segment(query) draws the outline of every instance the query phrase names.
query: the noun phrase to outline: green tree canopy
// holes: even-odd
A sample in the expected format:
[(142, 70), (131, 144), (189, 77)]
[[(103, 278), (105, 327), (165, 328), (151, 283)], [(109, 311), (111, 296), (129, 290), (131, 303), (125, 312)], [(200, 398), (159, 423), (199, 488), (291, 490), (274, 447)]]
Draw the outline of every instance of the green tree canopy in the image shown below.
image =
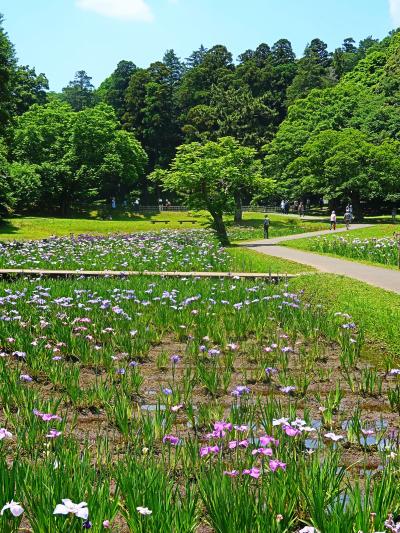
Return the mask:
[(119, 119), (122, 119), (127, 110), (126, 107), (125, 94), (130, 82), (131, 77), (137, 69), (136, 65), (133, 62), (124, 60), (119, 62), (115, 70), (100, 86), (97, 90), (96, 93), (99, 99), (113, 107)]
[(331, 57), (327, 50), (327, 44), (319, 39), (313, 39), (310, 44), (306, 47), (303, 58), (299, 60), (298, 65), (297, 73), (293, 80), (292, 84), (288, 89), (287, 94), (289, 103), (293, 103), (296, 99), (305, 97), (312, 89), (328, 87), (334, 85), (336, 81), (330, 68), (331, 64)]
[(92, 78), (83, 70), (77, 72), (74, 79), (62, 91), (62, 99), (72, 107), (76, 111), (80, 111), (87, 107), (93, 107), (96, 103), (97, 99), (93, 84), (91, 82)]
[(14, 203), (14, 199), (12, 195), (12, 186), (8, 171), (9, 165), (7, 159), (7, 150), (4, 143), (0, 138), (0, 219), (6, 215), (9, 214)]
[(367, 135), (357, 130), (346, 128), (339, 131), (326, 130), (311, 138), (304, 146), (302, 150), (302, 155), (295, 159), (286, 169), (287, 185), (299, 197), (318, 194), (335, 203), (344, 199), (351, 200), (355, 209), (359, 208), (361, 199), (371, 201), (388, 197), (395, 192), (400, 168), (400, 142), (388, 140), (379, 145), (369, 142)]
[[(321, 90), (312, 90), (306, 98), (297, 100), (290, 108), (287, 119), (282, 123), (273, 141), (266, 146), (265, 166), (267, 175), (277, 180), (284, 191), (293, 195), (312, 194), (324, 194), (332, 200), (344, 201), (350, 197), (356, 203), (362, 200), (376, 203), (394, 198), (399, 182), (393, 178), (397, 169), (398, 145), (400, 138), (400, 113), (399, 109), (400, 87), (399, 78), (400, 34), (396, 33), (378, 45), (370, 43), (366, 57), (357, 63), (356, 67), (342, 78), (336, 86)], [(350, 53), (356, 53), (352, 49), (353, 43), (349, 42)]]
[(224, 241), (228, 240), (223, 217), (223, 213), (233, 213), (242, 195), (257, 190), (273, 189), (273, 181), (262, 179), (261, 164), (255, 158), (256, 153), (254, 149), (242, 146), (233, 137), (224, 137), (215, 142), (195, 143), (180, 146), (169, 170), (157, 170), (151, 176), (151, 180), (160, 182), (165, 190), (174, 192), (181, 197), (185, 205), (191, 208), (208, 210), (213, 218), (215, 228)]
[(14, 73), (13, 84), (13, 97), (14, 95), (13, 106), (16, 114), (20, 115), (27, 111), (31, 105), (35, 104), (44, 105), (47, 101), (47, 92), (49, 89), (49, 85), (47, 77), (42, 73), (37, 75), (35, 69), (28, 66), (18, 66)]
[(181, 139), (178, 123), (177, 109), (175, 105), (173, 87), (171, 81), (172, 71), (162, 62), (152, 63), (149, 69), (137, 69), (132, 76), (126, 94), (126, 103), (127, 111), (123, 117), (125, 130), (133, 131), (148, 153), (151, 167), (167, 165), (172, 158)]
[(16, 65), (16, 60), (14, 48), (3, 26), (3, 17), (0, 13), (0, 135), (3, 134), (6, 127), (11, 117), (12, 109), (12, 80)]
[[(27, 113), (18, 118), (13, 147), (13, 154), (22, 166), (14, 168), (20, 178), (26, 170), (26, 179), (33, 183), (33, 172), (40, 176), (40, 191), (38, 205), (51, 209), (60, 207), (64, 210), (69, 208), (76, 202), (83, 202), (97, 197), (122, 196), (132, 190), (144, 173), (147, 162), (147, 156), (137, 140), (129, 132), (121, 131), (113, 109), (104, 103), (75, 113), (69, 105), (55, 101), (44, 106), (33, 105)], [(33, 166), (28, 172), (28, 165)]]

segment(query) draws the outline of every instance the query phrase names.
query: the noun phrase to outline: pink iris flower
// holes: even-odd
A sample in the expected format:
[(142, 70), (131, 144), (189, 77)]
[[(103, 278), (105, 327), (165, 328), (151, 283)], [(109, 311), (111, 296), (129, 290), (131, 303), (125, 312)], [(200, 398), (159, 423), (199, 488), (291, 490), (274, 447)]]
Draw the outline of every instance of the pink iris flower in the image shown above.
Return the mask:
[(285, 426), (283, 426), (283, 430), (284, 430), (287, 436), (293, 437), (297, 436), (301, 434), (301, 431), (289, 425)]
[(212, 453), (215, 454), (219, 453), (220, 449), (218, 446), (206, 446), (200, 448), (200, 456), (203, 457), (204, 457)]
[(224, 475), (225, 475), (229, 477), (237, 477), (239, 475), (239, 471), (235, 470), (231, 470), (233, 471), (224, 471)]
[(33, 412), (34, 415), (42, 419), (42, 420), (47, 422), (48, 421), (55, 420), (62, 421), (62, 419), (60, 416), (41, 412), (36, 409), (34, 409)]
[(274, 472), (280, 469), (284, 471), (286, 470), (286, 463), (284, 463), (278, 460), (272, 460), (269, 462), (269, 466), (272, 472)]
[(171, 435), (165, 435), (163, 438), (163, 443), (165, 444), (169, 442), (171, 445), (175, 446), (179, 444), (180, 440), (178, 437)]
[(280, 441), (271, 436), (267, 435), (266, 435), (259, 438), (261, 446), (268, 446), (271, 444), (275, 446), (278, 446)]
[(45, 436), (48, 438), (54, 439), (60, 436), (61, 436), (62, 432), (54, 429), (51, 429), (47, 435)]
[(250, 469), (246, 469), (242, 471), (243, 475), (248, 475), (256, 479), (258, 479), (259, 478), (261, 473), (260, 469), (253, 467)]
[(252, 451), (252, 455), (258, 455), (258, 454), (271, 457), (273, 454), (273, 450), (270, 448), (260, 448)]

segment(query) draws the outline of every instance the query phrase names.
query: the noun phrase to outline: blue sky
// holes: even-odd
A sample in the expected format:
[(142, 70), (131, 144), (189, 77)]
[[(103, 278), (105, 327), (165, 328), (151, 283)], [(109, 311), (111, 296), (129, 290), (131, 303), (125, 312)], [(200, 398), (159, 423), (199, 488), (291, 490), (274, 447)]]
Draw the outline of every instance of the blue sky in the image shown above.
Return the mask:
[(317, 36), (328, 42), (330, 49), (340, 45), (344, 38), (351, 36), (358, 40), (369, 35), (382, 38), (394, 27), (400, 26), (400, 0), (148, 0), (0, 0), (0, 10), (5, 16), (5, 27), (15, 45), (20, 62), (34, 66), (38, 72), (43, 72), (48, 76), (52, 90), (59, 90), (67, 84), (77, 70), (84, 69), (91, 75), (96, 86), (112, 72), (120, 59), (132, 60), (139, 66), (147, 66), (150, 62), (161, 59), (166, 49), (174, 48), (179, 56), (186, 57), (201, 44), (210, 47), (215, 44), (225, 44), (235, 57), (245, 49), (254, 48), (261, 42), (272, 44), (280, 38), (285, 37), (291, 40), (296, 53), (300, 54), (308, 41)]

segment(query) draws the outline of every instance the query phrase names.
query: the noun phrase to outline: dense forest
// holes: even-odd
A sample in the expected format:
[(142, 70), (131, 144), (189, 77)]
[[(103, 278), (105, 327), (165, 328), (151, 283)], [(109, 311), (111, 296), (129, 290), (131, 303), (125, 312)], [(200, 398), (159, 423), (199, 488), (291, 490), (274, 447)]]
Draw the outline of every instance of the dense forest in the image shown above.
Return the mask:
[(357, 44), (352, 38), (346, 38), (340, 48), (330, 52), (326, 43), (317, 38), (310, 41), (302, 57), (297, 58), (289, 41), (284, 38), (272, 45), (262, 43), (254, 50), (245, 50), (237, 59), (221, 44), (208, 49), (202, 46), (183, 61), (170, 49), (162, 59), (145, 68), (138, 68), (133, 61), (123, 60), (98, 88), (93, 87), (91, 76), (82, 70), (60, 93), (50, 92), (46, 74), (37, 74), (34, 67), (21, 65), (0, 17), (0, 211), (66, 211), (101, 200), (108, 202), (112, 196), (126, 199), (140, 197), (144, 203), (153, 202), (166, 169), (182, 168), (176, 158), (189, 157), (192, 145), (196, 157), (207, 157), (208, 150), (198, 148), (211, 143), (217, 150), (240, 150), (255, 161), (243, 172), (256, 172), (258, 180), (265, 179), (259, 191), (245, 176), (235, 191), (248, 201), (271, 202), (282, 196), (293, 198), (326, 198), (334, 205), (351, 200), (356, 207), (362, 202), (372, 205), (396, 203), (400, 197), (400, 34), (395, 31), (381, 41), (368, 37)]

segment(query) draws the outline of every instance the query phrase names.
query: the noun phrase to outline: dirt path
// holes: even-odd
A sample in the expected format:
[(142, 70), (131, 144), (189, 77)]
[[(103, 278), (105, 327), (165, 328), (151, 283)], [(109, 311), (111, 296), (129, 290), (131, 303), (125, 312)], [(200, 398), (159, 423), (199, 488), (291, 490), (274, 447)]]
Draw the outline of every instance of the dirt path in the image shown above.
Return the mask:
[[(400, 272), (396, 270), (392, 270), (375, 266), (364, 265), (364, 264), (317, 254), (305, 251), (282, 246), (278, 244), (282, 242), (312, 236), (323, 235), (331, 233), (329, 230), (325, 231), (267, 240), (249, 243), (244, 246), (256, 249), (257, 251), (271, 256), (289, 260), (313, 267), (322, 272), (341, 275), (355, 279), (386, 290), (400, 294)], [(359, 225), (351, 229), (359, 229), (363, 227), (368, 227), (371, 225)], [(345, 229), (336, 232), (346, 231)]]

